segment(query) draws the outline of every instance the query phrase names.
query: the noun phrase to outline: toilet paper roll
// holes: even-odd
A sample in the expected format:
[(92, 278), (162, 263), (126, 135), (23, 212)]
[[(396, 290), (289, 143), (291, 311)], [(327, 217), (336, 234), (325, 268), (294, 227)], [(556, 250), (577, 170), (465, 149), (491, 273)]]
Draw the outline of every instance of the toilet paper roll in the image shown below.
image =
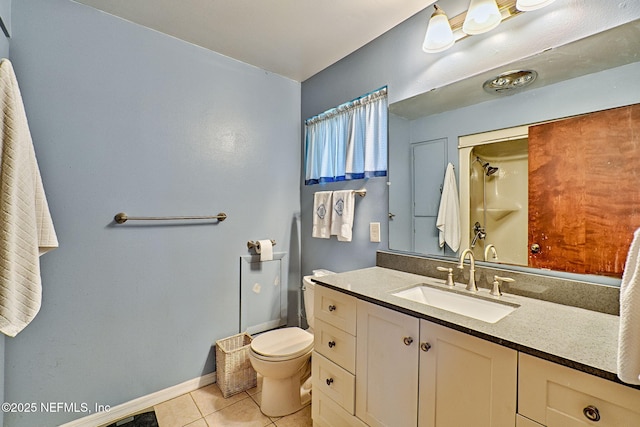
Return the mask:
[(256, 244), (256, 253), (260, 255), (260, 261), (268, 261), (273, 260), (273, 246), (271, 240), (265, 239), (267, 240), (258, 240)]

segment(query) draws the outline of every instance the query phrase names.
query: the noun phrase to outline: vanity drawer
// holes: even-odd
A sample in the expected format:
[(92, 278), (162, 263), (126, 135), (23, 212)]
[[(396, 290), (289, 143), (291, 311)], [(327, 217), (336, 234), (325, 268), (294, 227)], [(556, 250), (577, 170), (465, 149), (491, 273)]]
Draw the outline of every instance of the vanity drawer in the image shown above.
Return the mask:
[(323, 393), (314, 390), (312, 394), (312, 417), (314, 427), (367, 427), (364, 423), (356, 417), (348, 412), (337, 403)]
[(344, 368), (351, 373), (355, 373), (355, 358), (356, 338), (346, 332), (316, 318), (314, 330), (314, 350), (318, 352), (340, 366)]
[(314, 393), (318, 391), (326, 395), (337, 403), (351, 415), (355, 414), (355, 376), (314, 351), (312, 358), (312, 381)]
[(314, 313), (315, 319), (319, 319), (347, 332), (352, 335), (356, 335), (356, 298), (327, 288), (320, 285), (315, 287), (314, 304)]
[[(549, 427), (590, 426), (624, 427), (640, 426), (640, 390), (635, 389), (557, 364), (525, 354), (520, 353), (519, 360), (518, 413)], [(596, 424), (587, 417), (600, 417)]]

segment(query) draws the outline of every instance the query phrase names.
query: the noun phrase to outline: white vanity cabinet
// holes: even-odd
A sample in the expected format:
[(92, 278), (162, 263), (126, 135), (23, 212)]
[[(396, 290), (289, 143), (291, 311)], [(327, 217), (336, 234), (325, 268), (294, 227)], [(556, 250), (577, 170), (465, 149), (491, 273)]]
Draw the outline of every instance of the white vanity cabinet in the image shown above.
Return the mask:
[(518, 410), (519, 414), (544, 426), (551, 427), (602, 426), (629, 427), (640, 426), (640, 390), (635, 389), (551, 362), (521, 353), (519, 357), (519, 393)]
[(515, 423), (517, 391), (517, 351), (425, 320), (420, 320), (420, 384), (419, 427), (475, 426), (473, 427), (513, 427)]
[(423, 320), (359, 300), (357, 310), (356, 407), (356, 415), (370, 426), (407, 426), (434, 427), (467, 426), (482, 427), (515, 426), (517, 379), (517, 351)]
[(314, 300), (314, 351), (312, 357), (312, 415), (314, 426), (319, 427), (366, 427), (363, 423), (355, 417), (355, 389), (356, 331), (356, 298), (321, 286), (316, 286)]
[(416, 426), (418, 405), (418, 359), (419, 319), (366, 302), (358, 300), (357, 307), (357, 346), (356, 369), (356, 416), (373, 427), (386, 426), (400, 427), (407, 426)]

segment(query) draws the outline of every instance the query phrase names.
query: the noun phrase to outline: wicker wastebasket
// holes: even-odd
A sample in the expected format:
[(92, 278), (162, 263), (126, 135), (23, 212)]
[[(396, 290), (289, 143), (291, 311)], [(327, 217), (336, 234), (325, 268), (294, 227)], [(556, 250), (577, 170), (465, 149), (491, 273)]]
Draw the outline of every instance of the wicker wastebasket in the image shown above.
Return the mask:
[(257, 382), (256, 372), (253, 368), (249, 359), (249, 349), (252, 337), (246, 333), (242, 333), (216, 341), (216, 373), (218, 385), (222, 393), (225, 398), (256, 386)]

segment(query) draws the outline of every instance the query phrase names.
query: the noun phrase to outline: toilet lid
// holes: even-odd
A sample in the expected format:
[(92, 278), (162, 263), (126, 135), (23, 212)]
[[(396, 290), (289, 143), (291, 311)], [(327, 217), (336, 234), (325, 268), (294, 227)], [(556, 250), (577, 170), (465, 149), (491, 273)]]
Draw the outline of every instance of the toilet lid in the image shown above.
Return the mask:
[(297, 327), (290, 327), (275, 330), (263, 333), (254, 338), (251, 343), (251, 348), (254, 352), (264, 356), (277, 358), (288, 357), (293, 358), (304, 354), (310, 351), (313, 347), (313, 335)]

